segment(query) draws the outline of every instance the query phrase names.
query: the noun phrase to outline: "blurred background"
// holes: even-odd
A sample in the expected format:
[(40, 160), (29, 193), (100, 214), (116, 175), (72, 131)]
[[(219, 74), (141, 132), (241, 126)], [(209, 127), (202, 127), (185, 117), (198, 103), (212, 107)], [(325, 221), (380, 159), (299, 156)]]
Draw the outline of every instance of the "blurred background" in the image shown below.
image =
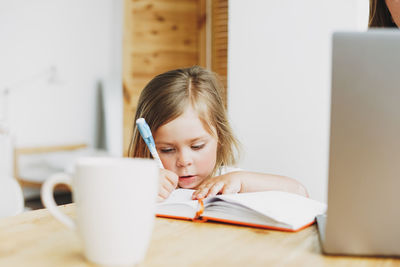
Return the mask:
[(0, 181), (6, 177), (15, 177), (22, 186), (25, 200), (37, 198), (41, 183), (52, 173), (60, 171), (70, 172), (75, 158), (82, 155), (126, 155), (136, 103), (141, 89), (155, 75), (164, 71), (197, 64), (209, 68), (218, 73), (226, 86), (225, 99), (232, 125), (244, 149), (239, 167), (249, 170), (285, 175), (297, 179), (307, 187), (312, 198), (322, 201), (327, 200), (327, 191), (331, 58), (331, 32), (342, 30), (367, 30), (368, 0), (362, 0), (229, 0), (80, 0), (16, 0), (12, 1), (0, 0), (0, 142)]

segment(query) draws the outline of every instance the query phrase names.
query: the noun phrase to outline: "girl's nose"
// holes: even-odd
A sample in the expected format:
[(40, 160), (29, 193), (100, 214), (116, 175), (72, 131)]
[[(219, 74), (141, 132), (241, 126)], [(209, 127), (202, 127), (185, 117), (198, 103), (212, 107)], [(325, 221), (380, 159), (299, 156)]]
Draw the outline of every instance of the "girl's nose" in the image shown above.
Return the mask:
[(192, 157), (191, 156), (189, 151), (183, 150), (179, 152), (177, 160), (177, 166), (180, 167), (184, 167), (192, 165), (193, 161)]

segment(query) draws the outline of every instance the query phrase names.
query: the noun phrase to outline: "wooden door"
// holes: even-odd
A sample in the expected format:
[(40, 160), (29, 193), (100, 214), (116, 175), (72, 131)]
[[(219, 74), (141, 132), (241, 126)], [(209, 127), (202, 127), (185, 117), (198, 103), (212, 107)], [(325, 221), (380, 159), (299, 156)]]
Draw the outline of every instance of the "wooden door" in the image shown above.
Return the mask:
[[(216, 0), (125, 0), (124, 7), (123, 71), (124, 121), (124, 153), (126, 157), (131, 136), (134, 116), (138, 99), (141, 91), (148, 82), (156, 75), (169, 70), (196, 65), (207, 67), (221, 74), (221, 78), (226, 85), (227, 28), (227, 0), (222, 1)], [(219, 6), (226, 12), (225, 33), (220, 34), (224, 28), (220, 26), (213, 32), (211, 15), (215, 13), (215, 6)], [(220, 60), (214, 61), (216, 53), (225, 55), (225, 68)], [(220, 39), (215, 39), (220, 48), (216, 49), (212, 37), (217, 32)], [(225, 43), (221, 40), (221, 36), (226, 38)], [(220, 47), (225, 45), (225, 51)], [(222, 20), (219, 16), (219, 25)]]

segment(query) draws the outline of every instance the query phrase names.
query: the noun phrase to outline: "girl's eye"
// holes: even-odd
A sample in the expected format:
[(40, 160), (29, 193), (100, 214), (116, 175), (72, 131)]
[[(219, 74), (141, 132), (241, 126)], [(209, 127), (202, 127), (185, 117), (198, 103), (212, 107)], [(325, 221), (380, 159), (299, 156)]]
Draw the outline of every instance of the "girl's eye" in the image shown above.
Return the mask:
[(175, 150), (172, 148), (161, 148), (160, 151), (162, 153), (171, 153)]
[(202, 149), (205, 145), (206, 144), (196, 144), (198, 145), (193, 145), (190, 147), (194, 150), (198, 150)]

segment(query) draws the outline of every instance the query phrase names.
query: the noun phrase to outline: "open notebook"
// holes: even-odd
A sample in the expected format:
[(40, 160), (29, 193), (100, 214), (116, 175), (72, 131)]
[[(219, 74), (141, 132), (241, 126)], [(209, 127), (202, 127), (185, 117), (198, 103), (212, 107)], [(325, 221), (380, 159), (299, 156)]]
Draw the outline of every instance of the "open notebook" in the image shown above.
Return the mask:
[(314, 223), (316, 216), (326, 212), (326, 204), (294, 194), (280, 191), (269, 191), (249, 193), (219, 195), (201, 200), (190, 200), (194, 190), (186, 189), (177, 189), (163, 202), (157, 204), (156, 212), (157, 216), (181, 219), (206, 221), (209, 220), (249, 226), (287, 231), (298, 231)]

